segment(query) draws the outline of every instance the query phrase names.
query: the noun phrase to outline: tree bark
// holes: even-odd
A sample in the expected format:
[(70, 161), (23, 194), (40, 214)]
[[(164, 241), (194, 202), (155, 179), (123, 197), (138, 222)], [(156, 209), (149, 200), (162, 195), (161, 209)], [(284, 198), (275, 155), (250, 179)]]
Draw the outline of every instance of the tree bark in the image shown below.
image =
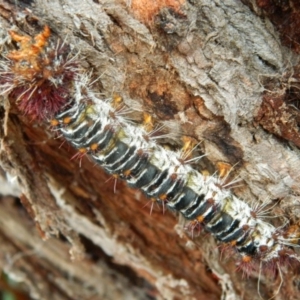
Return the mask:
[[(31, 1), (0, 1), (0, 42), (3, 56), (15, 46), (7, 32), (11, 29), (32, 36), (36, 35), (46, 24), (50, 26), (53, 39), (61, 38), (72, 47), (84, 72), (91, 72), (96, 80), (93, 87), (107, 99), (119, 94), (127, 106), (136, 111), (136, 122), (141, 122), (143, 110), (152, 115), (158, 124), (163, 124), (174, 138), (168, 140), (168, 146), (174, 150), (181, 146), (176, 140), (187, 135), (199, 143), (199, 152), (207, 154), (200, 166), (214, 173), (219, 162), (226, 162), (235, 168), (230, 176), (242, 179), (238, 187), (232, 188), (235, 194), (247, 203), (263, 203), (272, 200), (271, 222), (278, 227), (289, 221), (297, 224), (299, 211), (300, 175), (298, 114), (298, 48), (284, 46), (276, 23), (272, 24), (265, 8), (252, 2), (248, 6), (237, 0), (163, 0), (49, 1)], [(70, 158), (77, 152), (60, 138), (55, 138), (46, 124), (38, 124), (21, 115), (6, 98), (2, 96), (1, 119), (1, 164), (2, 168), (0, 234), (1, 269), (10, 277), (25, 284), (32, 298), (41, 299), (221, 299), (260, 299), (257, 289), (258, 280), (261, 297), (268, 299), (284, 280), (276, 299), (297, 299), (297, 271), (286, 267), (279, 276), (265, 276), (255, 273), (248, 278), (241, 279), (242, 273), (236, 271), (236, 258), (222, 253), (213, 237), (204, 234), (192, 238), (187, 235), (180, 217), (156, 207), (150, 215), (150, 204), (144, 207), (148, 201), (140, 191), (128, 188), (124, 182), (116, 181), (87, 158), (79, 162)]]

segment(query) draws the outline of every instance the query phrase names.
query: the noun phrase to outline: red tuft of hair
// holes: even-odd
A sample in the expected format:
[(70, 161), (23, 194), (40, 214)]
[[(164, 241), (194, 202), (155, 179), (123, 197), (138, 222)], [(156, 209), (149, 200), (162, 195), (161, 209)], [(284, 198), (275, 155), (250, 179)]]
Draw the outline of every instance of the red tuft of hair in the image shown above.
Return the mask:
[(19, 109), (25, 114), (35, 119), (41, 120), (51, 118), (60, 111), (70, 100), (70, 90), (76, 75), (77, 65), (69, 57), (70, 52), (68, 47), (60, 42), (56, 44), (49, 42), (51, 32), (48, 26), (45, 26), (43, 31), (34, 37), (24, 36), (20, 35), (13, 31), (9, 32), (13, 41), (17, 42), (19, 49), (10, 52), (7, 56), (7, 64), (1, 74), (0, 83), (2, 87), (2, 94), (7, 93), (10, 99), (16, 102)]

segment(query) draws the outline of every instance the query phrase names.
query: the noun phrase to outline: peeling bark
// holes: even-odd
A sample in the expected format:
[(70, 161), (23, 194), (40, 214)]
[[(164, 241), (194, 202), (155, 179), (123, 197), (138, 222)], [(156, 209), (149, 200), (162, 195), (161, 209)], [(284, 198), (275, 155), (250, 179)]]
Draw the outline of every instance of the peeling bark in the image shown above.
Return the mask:
[[(207, 154), (200, 166), (213, 172), (218, 162), (223, 161), (235, 167), (232, 177), (237, 176), (242, 179), (242, 184), (234, 189), (234, 194), (251, 203), (278, 201), (269, 214), (281, 216), (271, 221), (278, 226), (289, 220), (298, 222), (300, 168), (297, 120), (285, 122), (286, 115), (279, 119), (287, 131), (291, 128), (294, 141), (277, 133), (274, 121), (268, 128), (259, 122), (265, 99), (289, 90), (289, 79), (298, 80), (293, 71), (298, 62), (298, 55), (282, 45), (280, 38), (270, 21), (261, 18), (238, 0), (164, 1), (113, 0), (101, 1), (35, 1), (0, 1), (0, 48), (4, 54), (15, 47), (7, 33), (10, 28), (34, 36), (46, 23), (51, 27), (53, 38), (65, 39), (78, 55), (83, 71), (92, 72), (95, 79), (94, 87), (106, 98), (119, 94), (127, 105), (137, 111), (136, 121), (141, 122), (141, 112), (146, 111), (178, 138), (185, 134), (200, 142), (199, 151)], [(20, 202), (15, 198), (2, 196), (0, 213), (1, 267), (4, 272), (27, 285), (32, 298), (49, 299), (220, 299), (221, 295), (226, 299), (261, 299), (256, 290), (259, 273), (241, 280), (242, 273), (236, 272), (236, 259), (222, 254), (213, 238), (204, 234), (192, 239), (185, 234), (183, 222), (175, 215), (156, 208), (150, 216), (147, 201), (140, 191), (129, 189), (124, 182), (118, 182), (114, 193), (114, 180), (85, 157), (80, 163), (69, 159), (77, 152), (58, 138), (54, 138), (46, 124), (36, 124), (18, 113), (14, 105), (3, 98), (1, 110), (1, 165), (3, 170), (18, 182), (19, 190), (9, 185), (5, 193), (6, 175), (0, 188), (1, 194), (20, 196)], [(295, 269), (283, 269), (283, 285), (275, 299), (297, 299), (299, 278)], [(261, 276), (260, 289), (262, 297), (269, 298), (280, 284), (280, 276)], [(167, 144), (175, 149), (181, 145), (172, 139)]]

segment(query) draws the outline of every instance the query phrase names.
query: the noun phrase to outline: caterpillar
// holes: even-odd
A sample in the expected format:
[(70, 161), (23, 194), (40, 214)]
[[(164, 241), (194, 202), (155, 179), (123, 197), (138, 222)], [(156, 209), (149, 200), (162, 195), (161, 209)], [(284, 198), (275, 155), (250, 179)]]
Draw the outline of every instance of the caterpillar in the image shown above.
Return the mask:
[(183, 160), (180, 153), (165, 148), (157, 143), (143, 126), (131, 123), (115, 109), (112, 100), (102, 100), (91, 87), (90, 76), (80, 71), (75, 58), (71, 56), (68, 46), (60, 41), (55, 43), (50, 40), (50, 29), (46, 25), (44, 30), (33, 38), (20, 35), (13, 31), (8, 32), (12, 39), (19, 44), (19, 49), (9, 53), (1, 64), (0, 92), (16, 103), (20, 111), (32, 118), (42, 121), (48, 121), (53, 129), (61, 134), (71, 145), (79, 150), (79, 155), (88, 155), (107, 172), (125, 181), (131, 187), (140, 189), (148, 197), (181, 214), (193, 224), (201, 226), (221, 243), (234, 247), (240, 257), (240, 265), (247, 270), (257, 263), (270, 268), (292, 260), (300, 261), (292, 247), (298, 246), (300, 233), (297, 225), (279, 229), (259, 217), (259, 213), (227, 189), (219, 177), (204, 175)]

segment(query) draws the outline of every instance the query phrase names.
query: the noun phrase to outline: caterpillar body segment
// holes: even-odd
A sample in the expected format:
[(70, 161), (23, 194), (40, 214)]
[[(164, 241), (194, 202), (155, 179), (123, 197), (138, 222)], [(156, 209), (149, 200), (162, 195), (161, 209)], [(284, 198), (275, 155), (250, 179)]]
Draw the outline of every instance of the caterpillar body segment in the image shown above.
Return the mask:
[(117, 116), (117, 120), (109, 117), (113, 108), (109, 101), (97, 100), (93, 94), (94, 104), (84, 104), (84, 100), (77, 96), (70, 107), (55, 116), (56, 127), (75, 148), (82, 149), (109, 173), (114, 175), (118, 178), (125, 180), (130, 186), (142, 190), (149, 198), (153, 198), (160, 202), (165, 202), (166, 206), (173, 210), (180, 212), (186, 219), (198, 222), (221, 242), (234, 246), (241, 255), (243, 261), (250, 261), (256, 259), (267, 264), (273, 261), (281, 260), (285, 253), (285, 245), (277, 237), (280, 233), (270, 224), (256, 217), (249, 205), (238, 198), (220, 184), (219, 177), (203, 175), (188, 164), (182, 163), (179, 153), (166, 149), (150, 139), (145, 138), (147, 131), (141, 126), (134, 126), (121, 116)]

